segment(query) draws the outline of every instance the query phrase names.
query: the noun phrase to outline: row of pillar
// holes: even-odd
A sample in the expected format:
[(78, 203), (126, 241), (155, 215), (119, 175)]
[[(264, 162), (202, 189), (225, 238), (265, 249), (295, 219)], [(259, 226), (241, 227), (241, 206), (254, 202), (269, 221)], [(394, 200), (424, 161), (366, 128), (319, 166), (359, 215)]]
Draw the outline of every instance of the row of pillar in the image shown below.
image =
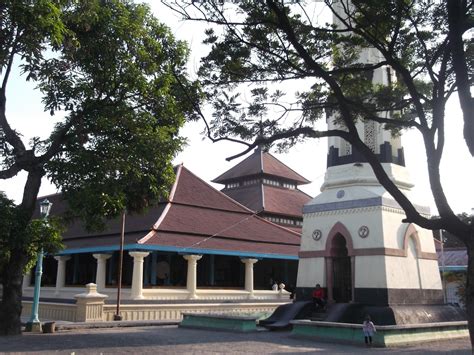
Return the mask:
[[(129, 254), (133, 259), (133, 269), (131, 291), (131, 299), (143, 299), (143, 270), (144, 258), (148, 256), (150, 252), (130, 251)], [(189, 298), (193, 299), (197, 298), (197, 263), (202, 257), (202, 255), (188, 254), (190, 255), (183, 255), (184, 259), (187, 260), (187, 281), (186, 286), (189, 293)], [(106, 285), (106, 262), (111, 256), (111, 254), (92, 254), (97, 261), (96, 283), (98, 292), (104, 292)], [(249, 294), (249, 298), (253, 298), (254, 294), (254, 265), (258, 260), (249, 258), (240, 260), (245, 264), (245, 289)], [(58, 296), (65, 285), (66, 273), (66, 262), (72, 257), (68, 256), (54, 256), (58, 262), (55, 295)], [(25, 276), (24, 285), (29, 285), (29, 273)]]

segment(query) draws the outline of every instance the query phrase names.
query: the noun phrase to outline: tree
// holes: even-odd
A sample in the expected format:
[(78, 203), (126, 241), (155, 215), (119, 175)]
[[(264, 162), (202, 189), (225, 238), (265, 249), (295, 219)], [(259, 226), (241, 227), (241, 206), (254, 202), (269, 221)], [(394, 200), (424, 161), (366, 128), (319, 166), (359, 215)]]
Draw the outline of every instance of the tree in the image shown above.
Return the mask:
[[(28, 263), (23, 269), (30, 270), (34, 265), (37, 259), (38, 252), (42, 249), (46, 253), (53, 254), (62, 249), (62, 244), (61, 233), (63, 229), (60, 219), (53, 217), (47, 221), (38, 219), (32, 219), (26, 227), (15, 225), (19, 221), (16, 217), (16, 207), (13, 201), (7, 198), (3, 192), (0, 192), (0, 214), (2, 218), (0, 222), (0, 270), (6, 268), (11, 257), (10, 252), (16, 248), (18, 243), (25, 244), (24, 251), (27, 257)], [(25, 230), (22, 240), (10, 238), (10, 231), (21, 228)], [(0, 282), (2, 282), (2, 278), (6, 275), (2, 272), (0, 275)]]
[[(300, 1), (242, 1), (233, 3), (217, 1), (165, 1), (166, 5), (178, 12), (184, 19), (204, 22), (209, 25), (205, 41), (210, 47), (210, 53), (202, 59), (199, 74), (208, 99), (214, 110), (212, 119), (208, 121), (200, 109), (196, 108), (208, 125), (208, 136), (215, 141), (224, 139), (242, 142), (247, 145), (244, 154), (259, 144), (279, 141), (281, 148), (307, 138), (340, 137), (350, 143), (369, 163), (379, 181), (406, 212), (404, 221), (431, 230), (443, 229), (457, 236), (467, 247), (470, 255), (474, 255), (474, 225), (457, 217), (449, 204), (440, 179), (440, 163), (444, 149), (445, 111), (446, 101), (457, 92), (463, 113), (465, 143), (472, 156), (474, 152), (474, 103), (470, 91), (473, 80), (473, 3), (467, 0), (429, 1), (402, 0), (370, 1), (324, 1), (326, 7), (338, 21), (338, 26), (314, 23), (310, 13)], [(358, 120), (379, 122), (396, 134), (405, 129), (415, 129), (421, 134), (427, 159), (430, 185), (440, 218), (428, 219), (419, 213), (411, 202), (388, 177), (376, 156), (359, 135), (355, 125)], [(470, 335), (474, 342), (474, 258), (469, 260), (466, 296)], [(372, 84), (373, 71), (382, 67), (395, 73), (396, 79), (384, 86)], [(315, 125), (326, 113), (340, 125), (341, 129), (319, 130)], [(366, 48), (375, 48), (381, 57), (370, 63), (361, 63), (358, 56)], [(296, 86), (298, 91), (291, 93), (283, 91)]]
[[(32, 219), (39, 188), (43, 177), (49, 178), (62, 192), (74, 217), (82, 218), (90, 228), (101, 227), (104, 218), (117, 216), (125, 209), (132, 212), (140, 212), (159, 198), (165, 196), (173, 179), (172, 159), (183, 143), (177, 132), (187, 117), (193, 117), (192, 108), (183, 94), (184, 89), (198, 100), (197, 85), (187, 79), (185, 68), (188, 52), (185, 43), (175, 40), (168, 29), (152, 16), (148, 7), (125, 0), (88, 0), (84, 1), (52, 0), (35, 1), (5, 0), (0, 2), (0, 170), (0, 179), (12, 179), (21, 171), (26, 171), (27, 178), (21, 203), (16, 206), (2, 196), (2, 202), (11, 217), (1, 225), (0, 238), (1, 247), (0, 274), (3, 290), (0, 306), (0, 334), (20, 334), (21, 292), (22, 276), (37, 251), (48, 239), (33, 242), (27, 233), (33, 224), (35, 230), (41, 229)], [(23, 141), (20, 133), (11, 128), (7, 115), (7, 89), (14, 64), (21, 67), (23, 75), (19, 79), (33, 81), (42, 95), (45, 108), (58, 122), (48, 138), (33, 137), (28, 144)]]

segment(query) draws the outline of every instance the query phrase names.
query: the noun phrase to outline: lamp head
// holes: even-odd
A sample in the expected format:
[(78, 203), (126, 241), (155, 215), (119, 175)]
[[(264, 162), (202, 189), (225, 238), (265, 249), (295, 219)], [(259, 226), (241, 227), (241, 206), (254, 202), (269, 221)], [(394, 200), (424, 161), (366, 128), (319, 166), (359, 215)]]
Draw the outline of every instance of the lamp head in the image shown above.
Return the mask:
[(50, 211), (52, 204), (48, 199), (44, 199), (41, 203), (40, 201), (40, 214), (42, 218), (45, 218), (49, 216)]

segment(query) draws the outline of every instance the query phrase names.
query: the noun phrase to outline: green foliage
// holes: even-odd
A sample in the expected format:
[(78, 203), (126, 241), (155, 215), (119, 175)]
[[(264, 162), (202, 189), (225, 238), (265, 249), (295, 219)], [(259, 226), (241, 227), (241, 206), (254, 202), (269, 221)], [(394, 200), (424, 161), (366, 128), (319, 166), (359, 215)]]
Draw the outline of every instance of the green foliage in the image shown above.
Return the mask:
[(6, 197), (4, 193), (0, 191), (0, 214), (2, 217), (0, 220), (0, 275), (3, 275), (10, 261), (11, 251), (19, 248), (23, 248), (28, 261), (24, 268), (25, 272), (31, 268), (36, 261), (36, 256), (41, 248), (47, 253), (54, 254), (63, 248), (61, 233), (65, 230), (59, 219), (53, 217), (47, 221), (36, 219), (31, 220), (25, 228), (17, 206), (15, 206), (14, 202)]
[[(43, 95), (44, 108), (52, 115), (64, 115), (64, 119), (58, 123), (48, 139), (32, 138), (33, 153), (38, 156), (49, 179), (61, 189), (70, 206), (72, 216), (84, 219), (90, 228), (101, 228), (104, 218), (117, 216), (125, 209), (131, 212), (140, 212), (160, 198), (165, 197), (174, 178), (171, 162), (184, 143), (178, 132), (187, 118), (194, 119), (193, 102), (200, 99), (198, 84), (188, 81), (185, 67), (189, 52), (185, 43), (174, 39), (170, 31), (153, 17), (148, 6), (126, 0), (46, 1), (31, 2), (26, 0), (9, 2), (0, 8), (4, 16), (2, 27), (5, 36), (0, 39), (1, 48), (6, 48), (0, 63), (4, 69), (14, 54), (23, 58), (22, 68), (27, 80), (33, 80)], [(19, 158), (0, 131), (1, 168), (15, 167)], [(28, 31), (29, 36), (17, 35), (20, 31)]]
[(57, 45), (63, 41), (65, 35), (68, 31), (62, 20), (62, 8), (67, 6), (68, 1), (52, 0), (31, 1), (3, 0), (0, 5), (0, 47), (0, 68), (4, 68), (10, 59), (12, 51), (17, 52), (26, 63), (32, 63), (41, 60), (43, 50), (48, 43), (52, 46)]
[(65, 229), (65, 228), (60, 219), (56, 218), (51, 218), (47, 221), (38, 219), (31, 220), (26, 229), (26, 233), (29, 237), (22, 242), (27, 245), (26, 254), (27, 252), (29, 262), (24, 267), (25, 272), (31, 269), (36, 262), (36, 256), (41, 249), (48, 254), (54, 254), (63, 249), (64, 247), (61, 236)]
[[(217, 1), (206, 1), (194, 6), (198, 7), (211, 27), (206, 32), (206, 42), (212, 49), (203, 59), (199, 72), (208, 99), (215, 108), (210, 132), (213, 137), (238, 137), (247, 141), (262, 134), (260, 120), (265, 115), (268, 120), (264, 126), (264, 136), (270, 137), (302, 127), (311, 128), (305, 131), (308, 136), (318, 120), (327, 115), (344, 126), (341, 114), (341, 104), (345, 104), (345, 119), (353, 121), (373, 119), (383, 122), (394, 135), (400, 134), (401, 129), (412, 126), (415, 121), (423, 125), (425, 121), (436, 129), (439, 122), (433, 122), (433, 111), (452, 94), (455, 77), (446, 49), (448, 26), (445, 2), (395, 0), (371, 1), (334, 2), (329, 0), (324, 2), (340, 25), (315, 23), (311, 13), (321, 12), (319, 8), (277, 1), (240, 1), (236, 4), (219, 5)], [(387, 71), (389, 80), (383, 85), (373, 83), (374, 70), (381, 68)], [(277, 91), (284, 91), (277, 103), (252, 95), (254, 91), (264, 92), (269, 98)], [(359, 59), (367, 48), (377, 48), (381, 54), (377, 57)], [(472, 52), (472, 42), (466, 40), (466, 53)], [(180, 2), (171, 2), (175, 8), (187, 8)], [(290, 135), (288, 139), (290, 144), (299, 140)]]
[[(101, 228), (107, 218), (115, 217), (126, 209), (130, 212), (140, 212), (166, 195), (173, 180), (172, 159), (184, 143), (178, 132), (187, 118), (194, 119), (194, 104), (202, 98), (198, 83), (188, 80), (185, 66), (188, 56), (188, 49), (185, 43), (175, 40), (168, 28), (158, 22), (147, 6), (128, 0), (7, 0), (0, 3), (0, 179), (10, 179), (23, 170), (28, 174), (21, 205), (15, 206), (3, 195), (1, 199), (0, 246), (0, 279), (3, 284), (3, 298), (0, 304), (0, 334), (16, 334), (20, 332), (21, 284), (22, 270), (32, 265), (40, 248), (51, 255), (63, 247), (60, 242), (61, 229), (58, 220), (52, 219), (47, 223), (32, 218), (42, 177), (46, 176), (61, 190), (69, 208), (67, 216), (84, 220), (88, 228)], [(33, 137), (28, 147), (8, 121), (7, 98), (12, 68), (20, 64), (23, 79), (33, 82), (41, 94), (45, 110), (58, 122), (48, 138)]]

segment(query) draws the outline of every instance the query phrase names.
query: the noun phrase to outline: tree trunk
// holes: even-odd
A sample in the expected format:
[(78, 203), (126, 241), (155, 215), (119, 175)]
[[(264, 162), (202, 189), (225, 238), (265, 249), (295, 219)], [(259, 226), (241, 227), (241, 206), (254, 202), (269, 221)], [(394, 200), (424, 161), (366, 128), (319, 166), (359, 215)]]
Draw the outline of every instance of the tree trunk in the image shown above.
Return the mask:
[(8, 263), (3, 271), (2, 280), (3, 284), (2, 299), (0, 303), (0, 335), (10, 335), (21, 334), (22, 287), (23, 275), (24, 268), (28, 261), (28, 255), (27, 251), (29, 247), (21, 236), (25, 234), (25, 229), (21, 230), (19, 228), (23, 227), (25, 228), (30, 221), (33, 214), (38, 193), (44, 171), (42, 167), (38, 167), (29, 171), (24, 190), (22, 203), (17, 208), (16, 226), (14, 230), (9, 231), (11, 239), (15, 241), (16, 246), (12, 249)]
[(22, 292), (23, 270), (27, 261), (25, 254), (20, 250), (13, 250), (9, 263), (6, 268), (6, 272), (3, 276), (3, 285), (2, 300), (0, 304), (0, 335), (14, 335), (21, 334), (21, 328)]

